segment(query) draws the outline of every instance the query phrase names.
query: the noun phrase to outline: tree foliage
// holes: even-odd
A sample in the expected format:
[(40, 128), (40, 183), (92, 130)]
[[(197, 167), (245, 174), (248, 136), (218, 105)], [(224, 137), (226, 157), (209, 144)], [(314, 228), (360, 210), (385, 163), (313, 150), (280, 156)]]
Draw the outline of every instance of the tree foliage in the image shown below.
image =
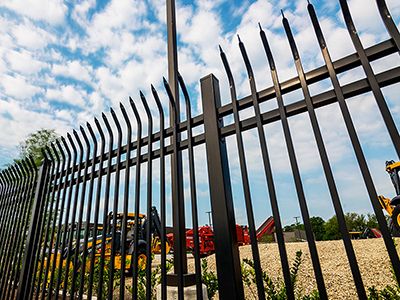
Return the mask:
[(319, 241), (323, 240), (326, 231), (324, 225), (325, 225), (325, 221), (320, 217), (318, 216), (314, 216), (310, 218), (310, 222), (313, 230), (314, 235), (316, 240)]
[(30, 156), (32, 157), (37, 167), (39, 167), (43, 158), (44, 158), (41, 149), (44, 148), (56, 140), (59, 136), (54, 129), (41, 129), (36, 132), (29, 134), (25, 140), (21, 142), (19, 146), (20, 152), (20, 158), (24, 159)]

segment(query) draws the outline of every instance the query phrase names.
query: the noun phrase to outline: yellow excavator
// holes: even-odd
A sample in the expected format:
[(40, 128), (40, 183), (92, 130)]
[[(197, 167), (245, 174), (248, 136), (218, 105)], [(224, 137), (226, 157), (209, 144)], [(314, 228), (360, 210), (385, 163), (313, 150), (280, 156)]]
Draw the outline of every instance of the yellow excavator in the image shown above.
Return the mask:
[[(103, 250), (102, 248), (102, 235), (98, 234), (96, 238), (91, 233), (91, 237), (88, 241), (86, 249), (86, 256), (92, 255), (92, 243), (96, 243), (95, 251), (96, 261), (100, 260), (101, 252), (104, 251), (106, 261), (111, 260), (111, 244), (113, 236), (112, 231), (115, 230), (116, 248), (116, 253), (114, 257), (115, 265), (115, 269), (121, 269), (122, 232), (121, 227), (123, 217), (123, 213), (116, 214), (116, 225), (112, 224), (113, 214), (109, 213), (106, 224), (98, 226), (98, 233), (108, 228)], [(150, 247), (152, 253), (157, 254), (161, 253), (161, 244), (160, 240), (161, 226), (160, 220), (156, 208), (152, 207), (151, 215), (149, 219), (143, 214), (139, 214), (137, 227), (139, 227), (138, 245), (136, 250), (138, 254), (138, 264), (141, 269), (145, 268), (147, 260), (146, 254), (147, 244), (145, 240), (147, 227), (147, 222), (151, 222), (151, 235), (153, 236)], [(135, 217), (134, 212), (127, 215), (126, 261), (127, 259), (126, 270), (132, 274), (132, 267), (131, 260), (135, 251), (134, 246), (134, 228), (136, 225), (134, 221)], [(56, 259), (56, 265), (58, 266), (60, 258), (64, 259), (63, 266), (68, 255), (67, 249), (54, 251), (53, 248), (50, 260)], [(74, 244), (71, 250), (71, 255), (74, 255), (78, 249), (78, 255), (82, 255), (84, 250), (83, 239), (83, 235), (81, 234), (80, 244), (78, 248), (76, 246), (76, 241), (74, 238)], [(166, 246), (166, 252), (169, 253), (169, 246), (167, 241)], [(88, 271), (90, 264), (86, 265), (86, 271)], [(73, 237), (76, 237), (77, 233), (74, 230)], [(46, 257), (44, 261), (44, 267), (47, 263)], [(72, 261), (69, 266), (72, 268)], [(103, 228), (105, 225), (107, 228)]]
[(396, 196), (391, 200), (381, 195), (378, 198), (382, 208), (386, 210), (391, 218), (388, 223), (389, 229), (393, 237), (400, 237), (400, 180), (398, 172), (400, 171), (400, 162), (390, 161), (386, 161), (386, 169), (391, 179), (393, 185), (396, 192)]

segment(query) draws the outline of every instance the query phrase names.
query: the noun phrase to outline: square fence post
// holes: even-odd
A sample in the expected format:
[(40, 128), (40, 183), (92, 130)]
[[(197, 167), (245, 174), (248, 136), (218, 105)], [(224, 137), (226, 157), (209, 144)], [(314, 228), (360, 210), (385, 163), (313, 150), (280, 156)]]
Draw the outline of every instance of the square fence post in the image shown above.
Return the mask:
[(210, 194), (212, 212), (217, 271), (219, 279), (218, 282), (220, 299), (244, 299), (244, 294), (241, 276), (241, 267), (237, 239), (236, 226), (228, 162), (227, 150), (224, 138), (221, 138), (220, 129), (223, 125), (222, 119), (218, 117), (218, 109), (221, 105), (219, 86), (218, 78), (211, 74), (201, 79), (201, 91), (203, 107), (207, 159)]
[(35, 272), (34, 267), (35, 256), (39, 241), (39, 236), (40, 230), (39, 225), (41, 222), (43, 215), (44, 202), (46, 195), (44, 194), (47, 181), (49, 166), (49, 162), (45, 159), (44, 159), (40, 168), (32, 211), (29, 224), (29, 231), (25, 248), (22, 267), (18, 284), (17, 300), (27, 300), (31, 287), (33, 276)]

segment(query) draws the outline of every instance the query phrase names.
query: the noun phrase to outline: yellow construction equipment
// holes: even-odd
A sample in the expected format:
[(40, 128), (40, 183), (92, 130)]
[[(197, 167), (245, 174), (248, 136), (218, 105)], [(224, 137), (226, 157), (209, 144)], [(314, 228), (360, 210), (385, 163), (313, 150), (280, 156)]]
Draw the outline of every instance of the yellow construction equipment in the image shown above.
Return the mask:
[(400, 171), (400, 162), (395, 162), (392, 160), (390, 161), (386, 161), (386, 169), (391, 179), (393, 185), (396, 192), (396, 196), (391, 200), (381, 195), (378, 198), (380, 204), (382, 208), (386, 210), (391, 218), (388, 223), (388, 226), (392, 236), (400, 237), (400, 181), (398, 172)]

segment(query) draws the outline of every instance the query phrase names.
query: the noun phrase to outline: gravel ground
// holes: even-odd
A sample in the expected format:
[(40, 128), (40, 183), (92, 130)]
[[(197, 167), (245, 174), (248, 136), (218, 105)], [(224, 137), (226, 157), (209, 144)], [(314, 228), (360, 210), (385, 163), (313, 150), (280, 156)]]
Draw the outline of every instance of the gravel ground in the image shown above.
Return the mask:
[[(356, 291), (344, 246), (342, 240), (337, 241), (326, 241), (316, 242), (320, 262), (329, 299), (358, 299)], [(353, 245), (364, 284), (366, 289), (374, 285), (377, 289), (382, 289), (389, 285), (396, 285), (390, 270), (390, 262), (383, 239), (365, 239), (363, 240), (353, 240)], [(290, 266), (293, 264), (296, 251), (302, 250), (302, 263), (299, 270), (297, 287), (302, 287), (303, 295), (308, 294), (317, 289), (315, 278), (308, 248), (308, 243), (304, 242), (297, 243), (286, 243), (286, 249)], [(283, 278), (278, 247), (275, 242), (270, 244), (259, 244), (259, 249), (262, 267), (268, 276), (276, 283), (279, 278)], [(240, 253), (241, 259), (246, 258), (252, 259), (251, 245), (240, 247)], [(215, 256), (213, 255), (208, 258), (208, 265), (210, 270), (215, 270)], [(246, 299), (251, 299), (255, 298), (251, 290), (245, 288), (245, 293)], [(189, 261), (189, 273), (194, 271), (194, 262)], [(400, 238), (396, 238), (397, 244), (400, 244)], [(252, 291), (256, 291), (254, 286)]]
[[(337, 241), (326, 241), (316, 242), (320, 262), (329, 299), (358, 299), (357, 293), (355, 287), (344, 246), (342, 240)], [(389, 285), (395, 286), (395, 282), (390, 271), (390, 262), (383, 239), (366, 239), (362, 240), (352, 240), (353, 246), (357, 259), (365, 288), (374, 286), (378, 289), (382, 289)], [(298, 250), (302, 250), (302, 262), (299, 270), (297, 287), (302, 288), (302, 295), (307, 295), (317, 288), (314, 274), (308, 247), (308, 243), (304, 242), (286, 243), (286, 249), (290, 267), (292, 266), (295, 258), (295, 254)], [(259, 244), (259, 249), (262, 267), (268, 276), (276, 283), (282, 280), (283, 276), (282, 274), (280, 258), (277, 243)], [(239, 247), (241, 259), (246, 258), (252, 259), (251, 245)], [(251, 289), (245, 287), (245, 295), (246, 299), (257, 299), (256, 288), (254, 285)], [(215, 254), (207, 257), (209, 270), (216, 272), (215, 261)], [(188, 269), (189, 273), (194, 273), (194, 257), (188, 256)], [(151, 263), (155, 267), (159, 262), (159, 256)], [(126, 291), (126, 299), (131, 299), (131, 294)], [(127, 278), (127, 284), (131, 283), (132, 278)], [(396, 238), (396, 243), (400, 245), (400, 238)], [(400, 248), (398, 247), (398, 252), (400, 256)], [(113, 294), (117, 296), (118, 290)], [(218, 295), (213, 299), (218, 299)]]

